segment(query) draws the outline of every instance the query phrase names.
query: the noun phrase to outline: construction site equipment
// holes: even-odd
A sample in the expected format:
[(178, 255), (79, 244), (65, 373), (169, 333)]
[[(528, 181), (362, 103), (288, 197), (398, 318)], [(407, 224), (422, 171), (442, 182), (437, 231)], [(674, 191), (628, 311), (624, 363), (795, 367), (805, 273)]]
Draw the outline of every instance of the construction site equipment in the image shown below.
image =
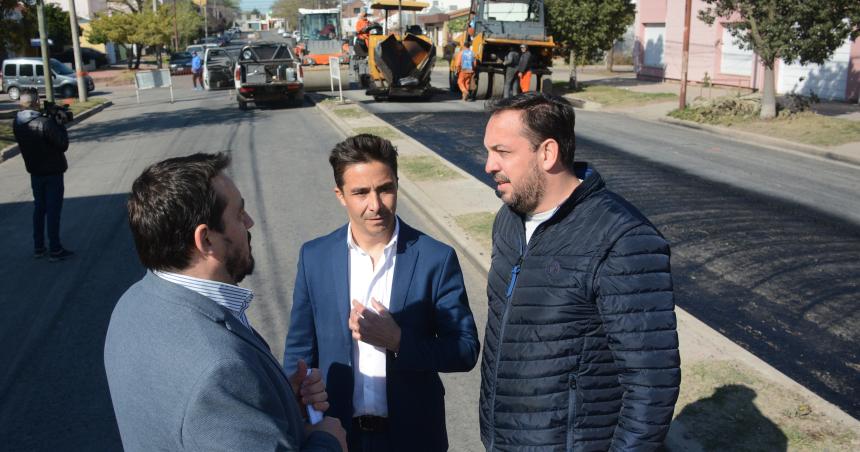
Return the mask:
[(398, 11), (398, 30), (383, 29), (378, 33), (380, 27), (375, 28), (378, 34), (373, 34), (373, 30), (368, 38), (367, 49), (358, 42), (354, 54), (353, 68), (356, 77), (367, 90), (367, 94), (377, 99), (427, 97), (431, 94), (430, 78), (435, 60), (435, 47), (430, 37), (426, 36), (418, 25), (404, 26), (403, 12), (417, 12), (429, 7), (428, 3), (406, 0), (376, 0), (369, 6), (373, 9), (385, 11), (385, 25), (391, 11)]
[(301, 57), (303, 66), (329, 65), (329, 58), (333, 57), (338, 58), (339, 64), (348, 62), (348, 56), (343, 47), (343, 33), (341, 27), (340, 8), (324, 9), (309, 9), (299, 8), (299, 14), (300, 36), (296, 54)]
[[(452, 53), (453, 56), (462, 49), (465, 42), (469, 42), (476, 58), (475, 83), (475, 99), (484, 99), (501, 97), (503, 93), (505, 68), (503, 64), (505, 56), (510, 50), (524, 44), (528, 46), (532, 59), (530, 91), (550, 92), (552, 87), (551, 78), (552, 55), (556, 45), (551, 37), (546, 34), (544, 0), (472, 0), (466, 31), (455, 40), (456, 47)], [(449, 83), (452, 91), (458, 91), (454, 57), (449, 65)]]

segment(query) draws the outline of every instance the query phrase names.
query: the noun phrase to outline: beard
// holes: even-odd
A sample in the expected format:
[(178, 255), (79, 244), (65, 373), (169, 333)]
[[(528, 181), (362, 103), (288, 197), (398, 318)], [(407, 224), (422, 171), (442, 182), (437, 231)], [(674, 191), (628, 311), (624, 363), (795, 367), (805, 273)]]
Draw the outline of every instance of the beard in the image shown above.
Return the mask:
[[(508, 200), (504, 199), (502, 193), (496, 190), (497, 196), (501, 198), (511, 209), (520, 214), (533, 214), (545, 194), (546, 180), (545, 175), (541, 173), (536, 161), (533, 161), (522, 182), (518, 187), (511, 184), (511, 191)], [(511, 182), (506, 176), (497, 173), (493, 178), (498, 182)]]
[[(227, 258), (225, 264), (228, 274), (234, 279), (237, 284), (243, 280), (248, 275), (252, 274), (254, 269), (255, 263), (251, 249), (251, 235), (248, 231), (248, 254), (247, 258), (243, 257), (241, 250), (233, 246), (233, 249)], [(228, 240), (228, 243), (232, 244), (233, 242)]]

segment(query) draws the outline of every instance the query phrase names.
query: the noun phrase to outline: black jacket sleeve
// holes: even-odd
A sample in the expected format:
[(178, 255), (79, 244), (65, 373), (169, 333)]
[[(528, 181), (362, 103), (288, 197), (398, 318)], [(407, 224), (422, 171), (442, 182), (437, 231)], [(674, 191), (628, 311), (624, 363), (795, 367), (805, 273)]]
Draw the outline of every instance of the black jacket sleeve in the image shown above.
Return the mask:
[(668, 431), (680, 386), (680, 362), (670, 263), (669, 245), (651, 225), (643, 224), (628, 231), (616, 241), (599, 267), (596, 277), (597, 303), (615, 363), (619, 371), (619, 381), (624, 390), (619, 421), (613, 436), (611, 450), (655, 451), (662, 443)]

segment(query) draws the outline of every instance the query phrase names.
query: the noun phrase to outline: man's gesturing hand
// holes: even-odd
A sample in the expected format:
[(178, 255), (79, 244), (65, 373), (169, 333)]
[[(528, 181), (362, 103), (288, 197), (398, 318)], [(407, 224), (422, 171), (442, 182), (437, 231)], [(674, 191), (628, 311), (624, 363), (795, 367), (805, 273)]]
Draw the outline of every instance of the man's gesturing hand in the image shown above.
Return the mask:
[(352, 300), (352, 307), (349, 320), (349, 327), (355, 340), (364, 342), (375, 346), (382, 347), (393, 352), (399, 352), (401, 335), (401, 330), (387, 309), (375, 299), (371, 299), (372, 310), (356, 300)]

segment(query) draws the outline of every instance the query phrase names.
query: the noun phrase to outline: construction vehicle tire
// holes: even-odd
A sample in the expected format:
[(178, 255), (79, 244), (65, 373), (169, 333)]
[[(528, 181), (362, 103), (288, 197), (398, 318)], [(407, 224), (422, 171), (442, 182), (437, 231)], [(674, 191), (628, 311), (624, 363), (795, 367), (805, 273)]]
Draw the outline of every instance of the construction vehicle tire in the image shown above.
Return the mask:
[(475, 99), (486, 100), (490, 94), (490, 85), (492, 73), (482, 72), (476, 72), (475, 74), (477, 78), (477, 86), (475, 94)]
[(504, 91), (504, 74), (498, 73), (492, 73), (492, 85), (491, 98), (499, 98), (503, 97)]
[(368, 74), (361, 74), (359, 78), (359, 83), (362, 89), (367, 89), (370, 85), (370, 75)]
[(541, 85), (541, 93), (548, 94), (553, 94), (553, 86), (551, 76), (547, 75), (549, 76), (542, 77), (541, 80), (540, 87)]

